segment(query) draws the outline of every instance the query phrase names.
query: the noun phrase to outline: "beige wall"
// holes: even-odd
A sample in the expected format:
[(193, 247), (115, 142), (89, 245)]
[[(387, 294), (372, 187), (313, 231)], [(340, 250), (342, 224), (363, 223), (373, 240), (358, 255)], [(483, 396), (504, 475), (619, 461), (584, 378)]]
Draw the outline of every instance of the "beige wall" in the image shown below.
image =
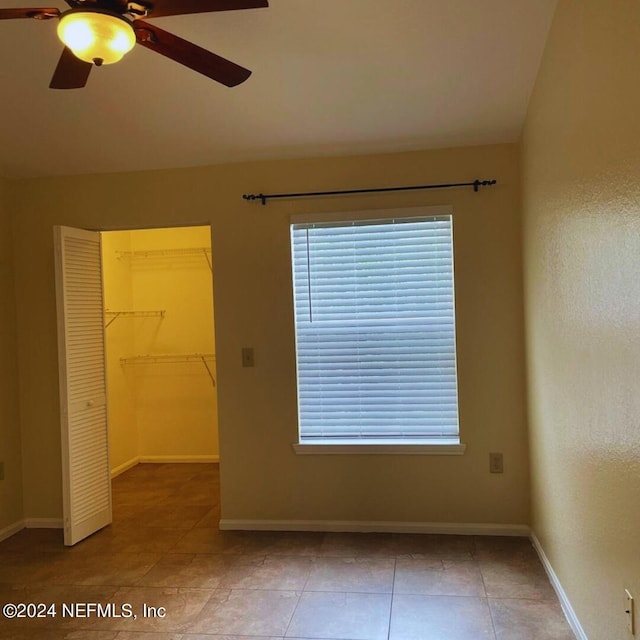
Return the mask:
[[(214, 353), (212, 276), (207, 257), (203, 251), (192, 255), (167, 252), (195, 248), (211, 248), (211, 232), (207, 226), (102, 233), (105, 306), (111, 310), (164, 311), (164, 317), (121, 317), (111, 323), (106, 331), (111, 469), (137, 461), (196, 461), (218, 458), (217, 409), (216, 390), (202, 362), (122, 365), (119, 359), (136, 355)], [(164, 255), (148, 254), (143, 257), (121, 257), (118, 252), (142, 252), (165, 251)], [(206, 358), (215, 380), (215, 360)]]
[[(215, 276), (216, 332), (223, 519), (345, 520), (527, 524), (529, 517), (529, 486), (525, 419), (518, 149), (511, 145), (411, 153), (242, 164), (149, 173), (29, 180), (18, 183), (15, 236), (20, 344), (26, 508), (29, 515), (58, 517), (61, 510), (54, 288), (52, 272), (52, 227), (55, 223), (98, 229), (211, 223)], [(468, 452), (462, 457), (418, 456), (296, 456), (290, 447), (297, 435), (294, 343), (289, 240), (289, 214), (444, 204), (454, 206), (461, 433)], [(498, 178), (500, 185), (476, 194), (471, 189), (270, 202), (266, 207), (241, 200), (247, 191), (274, 192), (400, 185), (476, 179)], [(488, 452), (504, 451), (505, 475), (488, 473)], [(255, 347), (255, 369), (241, 367), (241, 347)]]
[(0, 533), (4, 528), (23, 520), (22, 486), (22, 472), (18, 402), (17, 365), (17, 335), (11, 238), (12, 234), (6, 182), (0, 178), (0, 364), (0, 461), (5, 463), (5, 479), (0, 481)]
[(526, 123), (523, 148), (526, 310), (533, 500), (533, 526), (590, 640), (627, 639), (623, 606), (624, 587), (628, 587), (640, 598), (640, 357), (640, 82), (640, 4), (635, 0), (560, 0)]

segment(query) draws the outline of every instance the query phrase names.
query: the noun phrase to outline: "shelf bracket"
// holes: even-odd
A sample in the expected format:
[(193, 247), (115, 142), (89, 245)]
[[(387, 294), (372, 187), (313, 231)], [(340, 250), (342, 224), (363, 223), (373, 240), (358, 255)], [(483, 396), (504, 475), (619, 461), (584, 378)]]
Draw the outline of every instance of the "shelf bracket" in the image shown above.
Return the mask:
[(213, 272), (212, 263), (209, 257), (208, 251), (205, 247), (203, 250), (203, 253), (208, 265), (211, 272), (212, 274)]
[(109, 327), (121, 314), (120, 312), (114, 312), (114, 313), (113, 317), (109, 320), (105, 326), (105, 329)]
[(214, 387), (216, 386), (214, 377), (211, 371), (209, 366), (206, 361), (205, 356), (201, 356), (202, 363), (203, 363), (211, 380), (212, 384)]

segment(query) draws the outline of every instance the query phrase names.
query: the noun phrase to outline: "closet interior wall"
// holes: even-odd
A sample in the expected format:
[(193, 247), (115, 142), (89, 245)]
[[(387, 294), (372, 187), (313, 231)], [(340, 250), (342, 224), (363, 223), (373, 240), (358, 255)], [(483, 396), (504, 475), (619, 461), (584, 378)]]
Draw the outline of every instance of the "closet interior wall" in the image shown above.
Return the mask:
[[(218, 441), (210, 227), (194, 227), (108, 232), (102, 233), (110, 447), (110, 462), (113, 476), (138, 462), (214, 461), (219, 458)], [(153, 360), (144, 361), (145, 356), (158, 357)], [(205, 355), (205, 361), (195, 355)]]

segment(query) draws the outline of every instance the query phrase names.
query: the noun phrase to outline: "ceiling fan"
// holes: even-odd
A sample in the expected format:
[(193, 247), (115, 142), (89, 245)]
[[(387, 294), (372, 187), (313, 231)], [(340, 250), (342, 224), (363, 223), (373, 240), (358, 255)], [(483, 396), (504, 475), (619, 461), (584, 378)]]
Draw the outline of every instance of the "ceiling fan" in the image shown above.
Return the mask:
[(111, 64), (121, 59), (137, 43), (229, 87), (235, 86), (243, 82), (251, 75), (251, 71), (143, 20), (149, 18), (198, 13), (268, 7), (268, 0), (64, 0), (72, 9), (62, 12), (56, 8), (28, 8), (0, 9), (0, 20), (28, 18), (43, 20), (59, 18), (58, 35), (65, 46), (50, 84), (50, 88), (59, 89), (81, 88), (85, 86), (93, 65)]

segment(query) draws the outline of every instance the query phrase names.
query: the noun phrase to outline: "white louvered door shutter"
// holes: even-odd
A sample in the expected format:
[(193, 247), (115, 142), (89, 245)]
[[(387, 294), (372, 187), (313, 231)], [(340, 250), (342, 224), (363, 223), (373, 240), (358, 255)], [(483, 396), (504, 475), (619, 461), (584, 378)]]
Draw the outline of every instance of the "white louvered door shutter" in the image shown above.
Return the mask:
[(63, 480), (64, 532), (64, 545), (73, 545), (111, 522), (111, 488), (108, 445), (102, 278), (101, 261), (101, 238), (99, 233), (65, 227), (55, 227), (56, 290), (57, 298)]

